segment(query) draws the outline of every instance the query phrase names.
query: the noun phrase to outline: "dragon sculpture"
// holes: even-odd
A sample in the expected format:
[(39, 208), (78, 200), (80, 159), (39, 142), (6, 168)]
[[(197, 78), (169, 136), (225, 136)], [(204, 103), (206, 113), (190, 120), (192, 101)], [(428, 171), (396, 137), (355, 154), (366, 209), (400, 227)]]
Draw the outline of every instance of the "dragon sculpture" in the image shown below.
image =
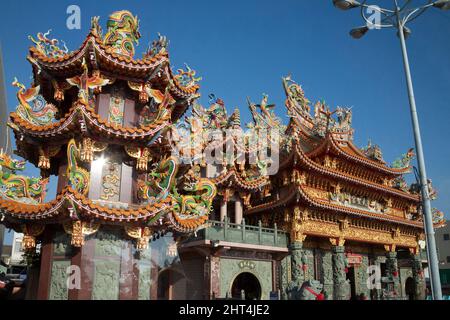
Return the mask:
[(207, 220), (212, 207), (212, 202), (217, 192), (216, 186), (209, 179), (203, 178), (199, 178), (191, 169), (187, 176), (187, 181), (184, 186), (184, 191), (194, 193), (189, 195), (179, 195), (175, 187), (173, 190), (172, 199), (173, 208), (172, 212), (179, 224), (186, 227), (197, 227)]
[(396, 159), (392, 164), (391, 168), (404, 169), (410, 167), (410, 164), (415, 155), (414, 150), (414, 148), (410, 148), (407, 152), (408, 153), (403, 154), (401, 158)]
[(282, 78), (283, 85), (287, 98), (285, 104), (287, 108), (290, 117), (295, 117), (300, 116), (305, 117), (309, 119), (311, 118), (310, 111), (310, 104), (309, 106), (310, 101), (306, 98), (303, 90), (301, 86), (293, 80), (292, 80), (290, 74), (289, 76)]
[(138, 46), (141, 35), (139, 31), (139, 22), (137, 16), (133, 16), (132, 13), (126, 10), (123, 10), (112, 13), (109, 17), (107, 23), (107, 31), (104, 40), (104, 44), (111, 47), (117, 54), (129, 57), (133, 57), (135, 53), (134, 42)]
[(434, 225), (443, 226), (445, 223), (444, 213), (436, 208), (432, 208), (432, 220)]
[(46, 186), (48, 182), (48, 178), (44, 179), (40, 178), (28, 177), (16, 174), (16, 171), (23, 171), (25, 167), (25, 162), (23, 161), (13, 159), (8, 155), (4, 153), (0, 153), (0, 197), (2, 197), (16, 201), (25, 203), (34, 204), (42, 203), (44, 201), (46, 190)]
[(79, 167), (77, 161), (80, 157), (80, 151), (76, 145), (75, 139), (71, 139), (68, 144), (67, 149), (67, 153), (68, 165), (66, 174), (69, 180), (70, 185), (78, 192), (84, 195), (87, 195), (89, 188), (89, 184), (90, 176), (88, 171), (83, 168)]
[(17, 77), (11, 85), (18, 87), (17, 97), (19, 101), (19, 104), (16, 109), (16, 113), (22, 118), (30, 123), (38, 126), (42, 126), (46, 125), (50, 123), (55, 119), (55, 115), (58, 111), (56, 107), (52, 104), (48, 104), (45, 100), (42, 95), (39, 94), (40, 90), (40, 86), (33, 87), (28, 89), (21, 83), (18, 82)]
[(44, 33), (37, 33), (37, 39), (35, 39), (31, 36), (27, 36), (36, 46), (37, 50), (44, 54), (46, 56), (52, 58), (57, 58), (66, 55), (69, 51), (64, 42), (62, 40), (63, 48), (62, 50), (59, 46), (59, 41), (56, 39), (50, 39), (46, 37), (51, 33), (51, 29)]
[(146, 201), (153, 202), (160, 199), (164, 199), (168, 197), (171, 189), (175, 186), (176, 180), (176, 175), (178, 171), (179, 165), (177, 158), (173, 156), (171, 156), (166, 159), (160, 161), (156, 168), (148, 174), (148, 178), (144, 181), (139, 181), (138, 186), (138, 192), (139, 198)]
[(199, 172), (194, 173), (192, 169), (185, 175), (186, 181), (183, 190), (194, 194), (184, 195), (178, 193), (176, 176), (178, 172), (179, 162), (176, 157), (171, 156), (159, 162), (159, 165), (149, 173), (145, 181), (139, 181), (138, 188), (138, 195), (140, 199), (152, 203), (156, 201), (170, 197), (172, 204), (172, 213), (179, 224), (185, 227), (195, 227), (201, 225), (208, 217), (211, 207), (212, 201), (216, 194), (216, 187), (209, 179), (199, 178)]
[(196, 77), (196, 71), (191, 69), (185, 62), (185, 66), (186, 70), (182, 69), (181, 68), (177, 70), (177, 74), (174, 77), (181, 85), (185, 87), (189, 87), (193, 86), (203, 79), (200, 77)]

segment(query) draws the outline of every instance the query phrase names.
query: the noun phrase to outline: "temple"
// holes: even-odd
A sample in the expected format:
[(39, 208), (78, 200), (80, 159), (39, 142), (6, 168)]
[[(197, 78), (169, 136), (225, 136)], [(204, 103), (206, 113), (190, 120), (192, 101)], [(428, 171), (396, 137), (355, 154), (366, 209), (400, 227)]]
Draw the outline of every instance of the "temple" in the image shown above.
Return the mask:
[[(23, 244), (30, 266), (27, 298), (32, 299), (271, 299), (421, 299), (425, 296), (424, 267), (427, 261), (422, 248), (425, 239), (418, 184), (408, 185), (404, 176), (411, 171), (414, 152), (412, 148), (390, 165), (384, 160), (380, 146), (370, 143), (362, 149), (353, 144), (352, 111), (340, 106), (333, 111), (321, 100), (312, 108), (301, 87), (289, 75), (282, 80), (289, 123), (284, 125), (265, 94), (259, 104), (247, 99), (252, 119), (243, 130), (239, 109), (229, 114), (222, 99), (210, 94), (210, 106), (198, 105), (200, 79), (189, 66), (172, 72), (166, 37), (160, 35), (139, 59), (135, 58), (135, 46), (141, 36), (137, 17), (127, 10), (111, 13), (103, 33), (99, 17), (92, 18), (90, 32), (78, 50), (69, 52), (65, 44), (42, 33), (30, 38), (33, 44), (27, 57), (32, 66), (33, 82), (28, 88), (16, 79), (18, 106), (10, 115), (8, 124), (16, 140), (16, 154), (27, 161), (16, 160), (6, 153), (0, 153), (0, 212), (2, 224), (24, 234)], [(58, 176), (55, 199), (46, 200), (46, 190), (50, 175)], [(40, 168), (41, 178), (19, 175), (27, 162)], [(436, 227), (444, 225), (443, 213), (434, 209)], [(437, 195), (429, 182), (430, 197)]]

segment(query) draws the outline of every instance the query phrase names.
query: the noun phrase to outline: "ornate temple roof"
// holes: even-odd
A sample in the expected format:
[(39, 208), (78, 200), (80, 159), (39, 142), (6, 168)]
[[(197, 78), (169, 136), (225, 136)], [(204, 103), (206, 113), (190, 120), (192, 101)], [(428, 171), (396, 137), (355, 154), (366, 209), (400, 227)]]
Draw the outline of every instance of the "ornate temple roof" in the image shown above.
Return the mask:
[[(2, 156), (0, 166), (6, 168), (0, 182), (8, 185), (10, 190), (0, 190), (0, 213), (5, 219), (4, 224), (68, 222), (79, 219), (99, 222), (120, 223), (131, 226), (150, 226), (170, 225), (173, 229), (184, 232), (193, 231), (207, 220), (211, 205), (219, 186), (222, 196), (229, 189), (237, 190), (244, 198), (245, 214), (272, 213), (272, 209), (281, 208), (300, 201), (308, 207), (423, 229), (422, 221), (387, 213), (375, 212), (332, 202), (308, 190), (306, 174), (328, 181), (337, 181), (363, 193), (397, 202), (399, 208), (414, 207), (417, 212), (421, 196), (400, 179), (411, 169), (410, 163), (414, 155), (412, 149), (390, 166), (382, 159), (381, 148), (370, 143), (365, 149), (360, 149), (353, 144), (352, 111), (348, 108), (338, 107), (332, 112), (323, 100), (315, 104), (313, 111), (300, 85), (288, 77), (283, 78), (289, 124), (285, 127), (265, 94), (259, 104), (247, 99), (253, 122), (247, 124), (248, 132), (243, 132), (240, 113), (238, 108), (228, 117), (224, 101), (212, 95), (208, 109), (195, 104), (191, 116), (179, 120), (191, 104), (200, 96), (198, 81), (195, 71), (188, 67), (173, 72), (170, 63), (167, 38), (160, 36), (140, 59), (135, 58), (135, 45), (140, 37), (138, 19), (127, 11), (117, 11), (109, 17), (107, 30), (104, 35), (97, 17), (92, 19), (90, 31), (81, 46), (72, 52), (60, 46), (58, 41), (40, 33), (29, 51), (28, 60), (32, 63), (35, 83), (28, 89), (17, 81), (19, 106), (10, 116), (10, 125), (16, 136), (18, 153), (48, 173), (50, 168), (50, 157), (59, 154), (61, 147), (67, 145), (67, 186), (50, 202), (44, 204), (45, 188), (48, 178), (30, 178), (16, 174), (16, 170), (23, 170), (22, 164)], [(221, 171), (212, 179), (201, 178), (195, 171), (177, 176), (182, 165), (176, 156), (164, 157), (169, 150), (167, 130), (181, 124), (189, 130), (188, 143), (201, 135), (202, 130), (235, 130), (241, 134), (228, 136), (208, 144), (208, 148), (224, 147), (231, 143), (242, 156), (246, 157), (268, 147), (252, 141), (251, 136), (263, 130), (274, 132), (279, 140), (270, 135), (265, 142), (278, 144), (279, 173), (267, 176), (268, 161), (259, 159), (251, 164), (242, 162), (236, 153), (219, 165)], [(136, 180), (137, 196), (142, 204), (108, 203), (90, 199), (87, 194), (90, 178), (87, 168), (93, 157), (93, 143), (107, 143), (125, 146), (125, 155), (136, 159), (136, 170), (146, 174), (145, 180)], [(128, 127), (119, 125), (102, 118), (96, 111), (95, 95), (118, 79), (142, 105), (153, 101), (156, 109), (149, 122)], [(205, 151), (206, 143), (202, 142), (192, 148), (188, 156), (196, 158), (196, 153)], [(276, 192), (286, 171), (290, 179), (281, 193)], [(67, 95), (75, 101), (63, 102), (67, 90), (73, 90)], [(250, 195), (261, 195), (255, 202), (250, 203)], [(183, 183), (184, 194), (178, 194), (177, 190)], [(152, 160), (151, 148), (157, 149)], [(332, 162), (337, 159), (341, 167)], [(399, 186), (393, 183), (398, 178)], [(151, 161), (155, 165), (149, 170)]]
[(110, 43), (106, 43), (98, 23), (98, 19), (93, 18), (91, 30), (80, 47), (72, 52), (57, 52), (47, 50), (43, 43), (55, 41), (55, 39), (47, 39), (45, 35), (38, 34), (38, 40), (35, 47), (30, 48), (28, 59), (33, 65), (33, 69), (36, 77), (38, 73), (64, 79), (81, 72), (83, 59), (89, 62), (92, 67), (99, 70), (106, 76), (120, 77), (126, 80), (145, 83), (151, 81), (160, 81), (164, 84), (172, 83), (171, 92), (174, 97), (191, 101), (198, 98), (199, 85), (194, 77), (195, 73), (191, 70), (178, 69), (178, 73), (174, 74), (170, 66), (169, 54), (167, 50), (167, 40), (161, 36), (153, 45), (153, 50), (146, 53), (142, 59), (136, 59), (131, 55), (120, 53), (114, 48), (118, 47)]
[(15, 132), (24, 135), (48, 141), (48, 139), (62, 141), (62, 139), (73, 136), (73, 132), (80, 132), (87, 129), (99, 134), (106, 134), (108, 138), (120, 143), (125, 144), (130, 143), (130, 141), (146, 141), (150, 140), (163, 129), (166, 128), (169, 123), (168, 119), (157, 119), (149, 125), (144, 125), (137, 127), (127, 127), (119, 126), (109, 122), (98, 115), (91, 106), (79, 103), (72, 106), (68, 113), (66, 114), (56, 122), (49, 123), (45, 125), (37, 125), (25, 120), (22, 116), (15, 112), (10, 114), (11, 121), (10, 125)]

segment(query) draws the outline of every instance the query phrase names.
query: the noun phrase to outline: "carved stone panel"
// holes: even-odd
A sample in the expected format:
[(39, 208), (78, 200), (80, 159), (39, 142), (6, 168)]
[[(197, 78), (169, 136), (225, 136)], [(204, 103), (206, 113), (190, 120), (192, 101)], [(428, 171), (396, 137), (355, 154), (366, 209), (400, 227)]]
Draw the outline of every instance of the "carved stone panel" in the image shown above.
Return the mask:
[(53, 239), (53, 254), (56, 256), (70, 256), (72, 249), (70, 236), (66, 233), (60, 232), (61, 233), (57, 233)]
[(52, 265), (50, 285), (49, 300), (68, 300), (67, 275), (67, 268), (71, 265), (70, 260), (64, 260), (62, 261), (53, 261)]
[(122, 241), (120, 238), (119, 231), (111, 231), (109, 230), (105, 231), (100, 229), (96, 235), (95, 252), (95, 256), (100, 257), (108, 256), (119, 257), (121, 253)]
[(138, 293), (138, 299), (141, 300), (148, 300), (150, 299), (151, 279), (151, 265), (149, 264), (140, 263), (138, 266), (139, 272)]
[(119, 291), (120, 269), (120, 261), (115, 261), (97, 260), (94, 264), (94, 278), (92, 290), (92, 300), (115, 300), (119, 299)]

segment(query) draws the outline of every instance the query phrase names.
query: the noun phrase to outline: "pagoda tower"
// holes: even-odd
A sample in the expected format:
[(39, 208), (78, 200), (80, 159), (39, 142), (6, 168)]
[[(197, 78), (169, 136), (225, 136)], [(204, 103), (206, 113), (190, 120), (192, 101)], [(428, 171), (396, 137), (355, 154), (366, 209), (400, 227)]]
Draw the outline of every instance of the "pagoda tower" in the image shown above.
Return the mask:
[[(172, 71), (165, 37), (159, 36), (140, 59), (135, 58), (135, 47), (140, 37), (138, 18), (128, 11), (117, 11), (108, 16), (106, 32), (102, 31), (98, 17), (92, 18), (90, 31), (79, 49), (69, 52), (64, 44), (49, 38), (49, 33), (30, 38), (34, 44), (30, 49), (27, 58), (33, 68), (33, 82), (28, 88), (16, 79), (13, 84), (17, 89), (18, 107), (10, 116), (9, 123), (16, 140), (16, 153), (41, 170), (41, 178), (22, 177), (18, 172), (24, 169), (25, 161), (16, 160), (5, 154), (0, 155), (0, 211), (2, 223), (7, 227), (24, 233), (23, 245), (31, 257), (36, 247), (40, 248), (39, 276), (29, 280), (36, 291), (31, 296), (40, 299), (152, 299), (157, 297), (155, 255), (148, 243), (170, 232), (174, 235), (188, 234), (201, 227), (208, 218), (216, 188), (213, 182), (201, 176), (200, 171), (182, 163), (171, 152), (169, 133), (172, 127), (199, 96), (198, 79), (190, 68)], [(50, 175), (58, 176), (56, 197), (45, 203), (45, 194)]]

